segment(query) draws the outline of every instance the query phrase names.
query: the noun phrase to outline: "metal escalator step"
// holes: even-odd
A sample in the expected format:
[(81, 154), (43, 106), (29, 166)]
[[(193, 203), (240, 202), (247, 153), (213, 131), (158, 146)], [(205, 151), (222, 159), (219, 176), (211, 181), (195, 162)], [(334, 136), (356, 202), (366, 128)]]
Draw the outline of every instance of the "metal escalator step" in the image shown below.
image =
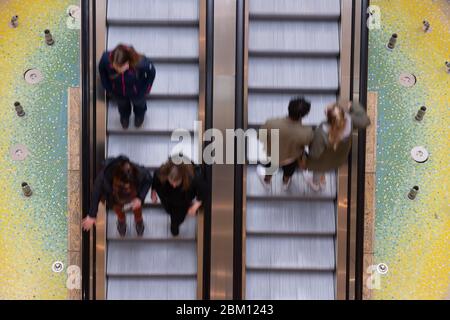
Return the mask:
[(169, 275), (173, 274), (186, 275), (191, 275), (197, 273), (196, 242), (190, 241), (108, 241), (107, 270), (107, 275)]
[(190, 142), (185, 140), (179, 145), (180, 149), (175, 149), (173, 148), (180, 143), (176, 141), (173, 142), (170, 135), (132, 135), (110, 134), (108, 140), (108, 157), (112, 157), (120, 155), (126, 155), (133, 161), (139, 164), (154, 168), (158, 167), (168, 159), (169, 155), (182, 150), (184, 155), (195, 160), (197, 157), (197, 153), (198, 147), (197, 140), (192, 137)]
[(310, 270), (334, 270), (335, 265), (334, 254), (334, 236), (303, 236), (281, 235), (248, 235), (246, 242), (246, 264), (247, 268), (269, 269)]
[(171, 22), (177, 22), (198, 21), (199, 15), (199, 11), (198, 0), (125, 0), (109, 0), (107, 14), (108, 20), (121, 21), (132, 21), (136, 22), (143, 21), (151, 21), (156, 22), (160, 21)]
[(249, 9), (250, 17), (275, 17), (280, 18), (280, 17), (315, 18), (332, 18), (336, 19), (340, 17), (340, 0), (279, 0), (275, 1), (271, 0), (250, 0), (250, 5)]
[(326, 185), (324, 189), (318, 192), (313, 191), (306, 182), (303, 173), (298, 169), (294, 174), (289, 188), (286, 192), (282, 188), (282, 176), (281, 169), (272, 177), (271, 190), (267, 191), (262, 184), (257, 175), (256, 170), (256, 166), (248, 166), (247, 173), (247, 198), (264, 198), (268, 200), (282, 199), (301, 200), (334, 200), (336, 196), (336, 181), (335, 172), (326, 173)]
[(190, 277), (167, 277), (145, 278), (122, 278), (110, 277), (108, 280), (108, 284), (107, 295), (109, 300), (184, 300), (196, 300), (197, 291), (197, 279)]
[(199, 51), (198, 42), (198, 30), (195, 26), (190, 28), (184, 27), (143, 27), (129, 26), (125, 27), (119, 26), (110, 26), (108, 30), (108, 48), (113, 48), (120, 43), (124, 43), (132, 45), (137, 51), (142, 53), (154, 60), (159, 59), (177, 58), (182, 59), (189, 59), (198, 60)]
[(246, 290), (246, 299), (254, 300), (333, 300), (335, 295), (334, 276), (334, 272), (314, 272), (310, 271), (306, 272), (270, 271), (271, 272), (261, 271), (253, 271), (247, 271), (246, 277), (247, 281)]
[(247, 200), (247, 205), (246, 224), (247, 234), (282, 234), (301, 235), (306, 234), (329, 235), (334, 235), (336, 231), (335, 220), (335, 206), (334, 201), (301, 201), (301, 202), (287, 201)]
[(297, 91), (301, 90), (312, 91), (337, 91), (339, 86), (338, 81), (338, 66), (337, 59), (329, 58), (264, 58), (254, 57), (249, 60), (249, 89), (261, 91)]
[(179, 95), (198, 95), (199, 91), (199, 81), (198, 83), (199, 75), (198, 64), (186, 64), (164, 63), (155, 63), (156, 75), (151, 94), (154, 95), (164, 95), (168, 96)]
[(249, 49), (252, 55), (255, 53), (277, 54), (284, 55), (288, 54), (291, 55), (300, 54), (307, 55), (308, 53), (316, 55), (324, 54), (339, 56), (339, 27), (337, 22), (322, 22), (320, 23), (312, 21), (286, 22), (268, 21), (262, 22), (260, 21), (250, 22), (249, 31)]
[(136, 233), (133, 213), (127, 213), (127, 234), (122, 239), (117, 231), (116, 224), (117, 220), (116, 215), (112, 210), (108, 214), (107, 239), (110, 240), (126, 241), (130, 240), (131, 241), (165, 240), (178, 241), (176, 240), (185, 241), (190, 240), (194, 241), (196, 238), (196, 218), (187, 216), (186, 219), (180, 227), (180, 233), (177, 237), (173, 237), (170, 232), (170, 217), (163, 208), (144, 208), (143, 215), (145, 227), (145, 231), (142, 237), (138, 237)]
[[(194, 130), (194, 123), (198, 118), (198, 102), (195, 100), (185, 100), (181, 101), (177, 100), (163, 100), (153, 99), (150, 95), (150, 98), (147, 102), (147, 107), (146, 118), (141, 128), (138, 129), (134, 128), (134, 115), (131, 116), (130, 121), (130, 127), (125, 131), (134, 131), (138, 132), (142, 131), (153, 132), (151, 131), (169, 132), (179, 128), (184, 128), (191, 131)], [(117, 109), (117, 105), (115, 101), (111, 101), (108, 106), (108, 121), (107, 125), (108, 131), (125, 132), (120, 123), (120, 116)]]
[[(288, 106), (290, 99), (296, 96), (296, 94), (249, 94), (248, 99), (248, 121), (250, 125), (263, 125), (269, 118), (284, 117), (288, 116)], [(327, 105), (336, 101), (336, 95), (307, 95), (304, 97), (311, 102), (311, 109), (309, 114), (302, 121), (303, 124), (310, 125), (317, 125), (325, 120), (324, 109), (325, 111)]]

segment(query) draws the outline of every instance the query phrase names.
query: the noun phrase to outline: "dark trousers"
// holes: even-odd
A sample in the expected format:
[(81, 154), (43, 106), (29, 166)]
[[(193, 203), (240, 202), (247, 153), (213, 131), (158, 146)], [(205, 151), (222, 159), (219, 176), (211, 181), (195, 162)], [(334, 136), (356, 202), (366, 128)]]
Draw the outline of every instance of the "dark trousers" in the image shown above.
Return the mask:
[(171, 225), (178, 227), (183, 223), (187, 215), (187, 212), (190, 206), (190, 204), (186, 204), (174, 206), (170, 204), (166, 203), (163, 202), (162, 204), (166, 212), (170, 215), (171, 221)]
[(144, 96), (142, 97), (137, 98), (119, 97), (115, 97), (116, 102), (117, 101), (119, 113), (121, 118), (126, 118), (126, 119), (130, 117), (132, 109), (132, 105), (130, 104), (133, 104), (133, 110), (136, 118), (141, 118), (145, 116), (145, 113), (147, 109), (147, 104), (146, 97)]
[[(287, 179), (291, 177), (295, 172), (295, 171), (298, 166), (298, 162), (296, 161), (292, 162), (292, 163), (282, 166), (283, 174), (283, 178)], [(266, 175), (265, 178), (266, 181), (270, 181), (270, 180), (272, 176), (270, 175)], [(269, 163), (264, 165), (264, 167), (269, 168), (271, 165), (270, 161)]]
[[(126, 215), (123, 211), (122, 209), (122, 205), (114, 205), (113, 208), (117, 216), (119, 222), (124, 223), (126, 222)], [(137, 223), (141, 222), (143, 220), (142, 211), (142, 206), (140, 209), (136, 210), (133, 211), (135, 220), (136, 224)]]

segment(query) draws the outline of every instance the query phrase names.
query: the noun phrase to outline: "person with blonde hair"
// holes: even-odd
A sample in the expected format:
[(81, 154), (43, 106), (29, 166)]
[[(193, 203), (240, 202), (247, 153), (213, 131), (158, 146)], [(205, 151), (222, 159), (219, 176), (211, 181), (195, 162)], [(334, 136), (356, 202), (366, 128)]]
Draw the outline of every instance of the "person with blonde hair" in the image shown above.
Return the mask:
[(171, 221), (170, 229), (173, 236), (179, 235), (179, 227), (185, 219), (186, 215), (195, 216), (197, 210), (201, 207), (206, 195), (206, 184), (201, 174), (199, 167), (195, 166), (186, 157), (181, 163), (175, 162), (171, 158), (155, 171), (152, 187), (151, 198), (153, 203), (157, 203), (157, 195), (166, 212), (170, 215)]
[(363, 129), (370, 125), (370, 120), (361, 104), (357, 102), (340, 102), (331, 104), (327, 107), (325, 112), (326, 116), (326, 121), (322, 123), (315, 129), (313, 139), (309, 146), (308, 154), (301, 160), (301, 167), (305, 169), (314, 171), (312, 179), (307, 179), (308, 183), (315, 192), (325, 187), (325, 172), (337, 169), (342, 165), (346, 163), (351, 147), (351, 134), (353, 129)]

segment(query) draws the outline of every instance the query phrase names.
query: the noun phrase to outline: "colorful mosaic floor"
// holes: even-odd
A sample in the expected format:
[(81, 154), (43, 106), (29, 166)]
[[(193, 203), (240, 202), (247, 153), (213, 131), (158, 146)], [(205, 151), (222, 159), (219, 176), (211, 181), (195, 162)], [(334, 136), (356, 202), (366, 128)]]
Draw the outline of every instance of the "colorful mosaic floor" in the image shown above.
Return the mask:
[[(70, 9), (72, 17), (67, 13), (70, 5), (79, 5), (77, 0), (2, 0), (0, 4), (0, 73), (2, 77), (0, 84), (0, 183), (0, 299), (65, 299), (67, 295), (66, 282), (67, 236), (67, 88), (79, 85), (79, 13), (74, 6)], [(45, 29), (50, 30), (55, 42), (52, 46), (46, 44), (44, 34)], [(22, 188), (22, 182), (27, 182), (33, 192), (31, 197), (25, 197)], [(14, 102), (19, 102), (26, 114), (20, 118), (20, 106), (17, 110)], [(11, 26), (11, 17), (18, 15), (16, 27)], [(56, 261), (62, 262), (59, 268), (51, 268)]]
[[(450, 75), (445, 68), (445, 62), (450, 60), (450, 3), (446, 0), (371, 0), (371, 5), (379, 7), (382, 28), (371, 30), (369, 38), (369, 77), (368, 90), (378, 93), (377, 149), (376, 156), (376, 204), (374, 254), (374, 263), (385, 263), (389, 270), (381, 278), (380, 288), (373, 291), (372, 299), (450, 299), (450, 187), (449, 183), (450, 171)], [(423, 158), (417, 163), (410, 153), (415, 146), (422, 146), (427, 151), (420, 154)], [(415, 200), (409, 200), (407, 196), (412, 186), (419, 186), (419, 191)], [(398, 35), (394, 50), (388, 50), (386, 46), (394, 32)], [(423, 121), (416, 121), (415, 116), (421, 106), (427, 106)], [(425, 32), (423, 20), (429, 21), (429, 30)], [(426, 157), (428, 151), (428, 160), (422, 162)]]

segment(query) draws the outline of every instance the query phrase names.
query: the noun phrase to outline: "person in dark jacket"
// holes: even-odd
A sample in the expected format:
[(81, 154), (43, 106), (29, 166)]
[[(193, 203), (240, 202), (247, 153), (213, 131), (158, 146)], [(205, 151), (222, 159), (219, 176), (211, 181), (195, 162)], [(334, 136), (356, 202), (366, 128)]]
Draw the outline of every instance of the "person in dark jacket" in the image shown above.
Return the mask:
[(197, 167), (185, 160), (180, 164), (176, 164), (170, 159), (165, 163), (155, 172), (152, 187), (151, 198), (153, 203), (157, 203), (157, 196), (158, 196), (165, 210), (171, 216), (171, 224), (170, 229), (173, 236), (179, 235), (179, 227), (185, 219), (186, 215), (195, 216), (196, 212), (201, 206), (205, 198), (206, 188), (206, 184)]
[(125, 236), (127, 230), (125, 211), (132, 210), (134, 214), (137, 235), (142, 236), (144, 229), (144, 223), (142, 215), (142, 207), (145, 197), (149, 190), (152, 184), (152, 176), (150, 172), (147, 168), (134, 164), (126, 156), (117, 156), (119, 157), (107, 159), (104, 167), (95, 179), (92, 203), (88, 216), (83, 221), (83, 228), (87, 231), (95, 224), (98, 208), (100, 201), (104, 202), (106, 200), (108, 207), (113, 208), (118, 217), (117, 227), (118, 231), (121, 236)]
[(132, 108), (130, 103), (134, 104), (135, 126), (139, 127), (143, 124), (147, 107), (146, 97), (150, 92), (155, 78), (156, 72), (154, 65), (149, 58), (139, 54), (131, 47), (121, 44), (119, 44), (115, 49), (110, 52), (104, 52), (99, 63), (99, 71), (102, 84), (104, 88), (113, 99), (117, 101), (121, 124), (124, 129), (129, 128), (129, 120)]
[(306, 180), (313, 190), (317, 192), (325, 186), (325, 172), (337, 169), (342, 165), (346, 163), (351, 147), (351, 134), (353, 129), (363, 129), (370, 125), (370, 121), (363, 107), (358, 102), (347, 102), (341, 101), (338, 103), (334, 103), (328, 106), (326, 110), (326, 116), (327, 120), (319, 125), (315, 130), (313, 139), (309, 147), (309, 151), (307, 157), (303, 159), (301, 166), (305, 169), (314, 171), (312, 180)]

